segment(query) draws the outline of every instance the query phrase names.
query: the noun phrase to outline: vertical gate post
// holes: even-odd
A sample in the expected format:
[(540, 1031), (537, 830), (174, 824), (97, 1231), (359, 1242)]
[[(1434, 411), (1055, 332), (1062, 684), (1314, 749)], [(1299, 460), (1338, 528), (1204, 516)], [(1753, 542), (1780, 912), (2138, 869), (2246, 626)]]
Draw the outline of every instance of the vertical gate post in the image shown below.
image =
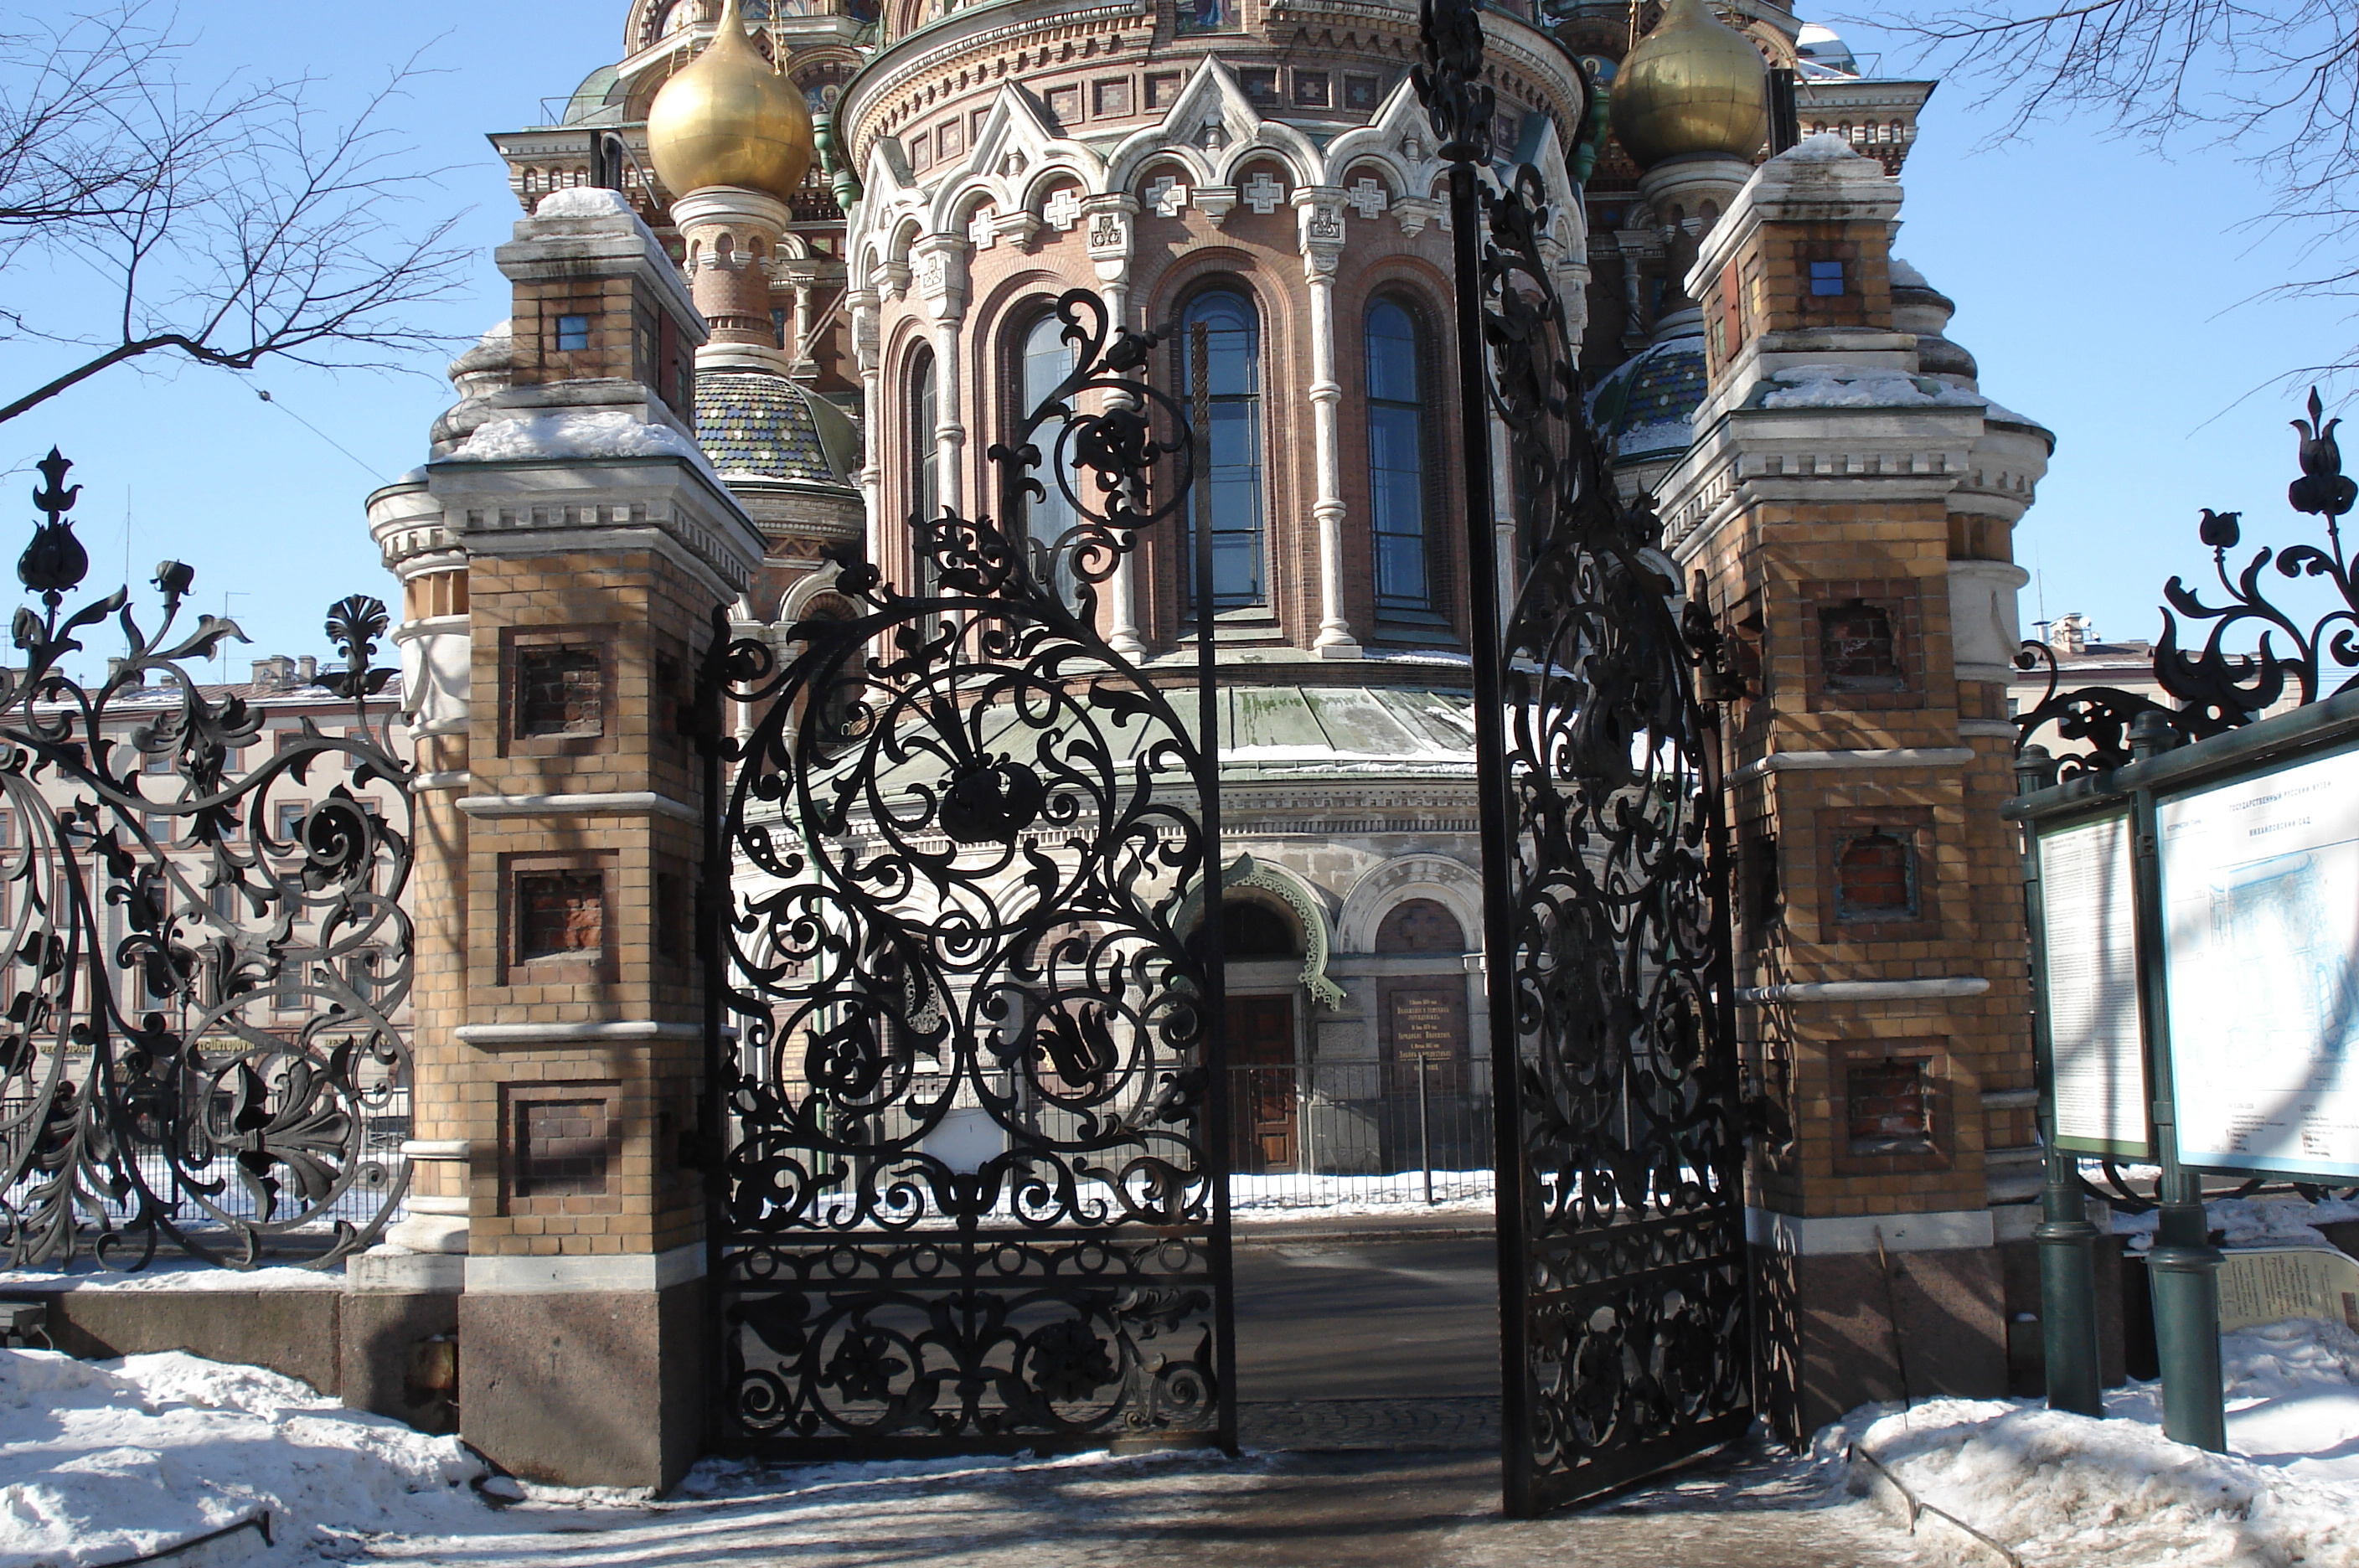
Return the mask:
[[(2093, 1416), (2102, 1414), (2101, 1368), (2095, 1304), (2094, 1250), (2099, 1232), (2087, 1217), (2087, 1200), (2080, 1189), (2076, 1157), (2058, 1147), (2053, 1043), (2045, 986), (2036, 989), (2035, 1046), (2039, 1081), (2039, 1133), (2042, 1148), (2042, 1222), (2032, 1233), (2038, 1248), (2044, 1377), (2049, 1408)], [(2033, 946), (2035, 973), (2044, 972), (2047, 963), (2041, 860), (2037, 834), (2026, 830), (2024, 854), (2027, 925)], [(2043, 747), (2033, 746), (2019, 757), (2016, 769), (2019, 795), (2052, 785), (2057, 767)]]
[[(2158, 1224), (2155, 1244), (2147, 1255), (2167, 1436), (2214, 1453), (2226, 1451), (2217, 1281), (2223, 1254), (2210, 1244), (2201, 1175), (2181, 1168), (2171, 1067), (2169, 1005), (2163, 968), (2164, 939), (2157, 801), (2151, 789), (2139, 789), (2131, 803), (2137, 917), (2137, 967), (2148, 1040), (2156, 1151), (2161, 1166)], [(2174, 739), (2168, 723), (2159, 713), (2141, 714), (2130, 728), (2131, 753), (2141, 760), (2159, 755)]]
[[(1528, 1227), (1523, 1165), (1522, 1043), (1516, 1005), (1514, 913), (1508, 868), (1513, 860), (1506, 765), (1507, 750), (1499, 663), (1502, 611), (1493, 586), (1500, 580), (1492, 464), (1470, 459), (1463, 470), (1470, 618), (1478, 776), (1478, 836), (1484, 866), (1484, 951), (1494, 1083), (1496, 1240), (1502, 1299), (1500, 1324), (1504, 1500), (1509, 1517), (1532, 1518), (1539, 1509), (1533, 1489), (1528, 1324), (1524, 1313)], [(1457, 408), (1462, 452), (1486, 454), (1493, 447), (1483, 318), (1483, 229), (1476, 165), (1489, 157), (1493, 90), (1480, 81), (1483, 42), (1479, 17), (1473, 7), (1425, 0), (1424, 22), (1430, 38), (1441, 40), (1443, 25), (1456, 29), (1443, 45), (1451, 52), (1419, 80), (1449, 166)]]
[(715, 610), (739, 596), (762, 556), (761, 537), (701, 456), (693, 439), (692, 356), (707, 332), (674, 267), (618, 192), (582, 190), (545, 202), (496, 256), (514, 286), (513, 347), (444, 422), (424, 477), (385, 501), (382, 539), (403, 530), (432, 545), (434, 572), (416, 572), (408, 651), (433, 713), (421, 761), (430, 844), (417, 878), (424, 925), (419, 1129), (448, 1174), (405, 1236), (458, 1261), (462, 1433), (516, 1474), (562, 1484), (668, 1486), (702, 1452), (706, 1421), (703, 1192), (697, 1172), (705, 1029), (692, 927), (706, 809), (692, 681)]

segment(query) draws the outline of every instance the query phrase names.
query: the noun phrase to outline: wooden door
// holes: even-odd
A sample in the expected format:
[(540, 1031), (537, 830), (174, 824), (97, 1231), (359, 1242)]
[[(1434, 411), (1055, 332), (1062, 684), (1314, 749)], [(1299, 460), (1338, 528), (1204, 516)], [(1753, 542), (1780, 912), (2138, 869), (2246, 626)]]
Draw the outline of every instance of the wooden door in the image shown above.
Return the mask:
[(1256, 1174), (1295, 1171), (1298, 1163), (1298, 1110), (1292, 998), (1286, 996), (1231, 996), (1227, 1003), (1233, 1163), (1239, 1174)]

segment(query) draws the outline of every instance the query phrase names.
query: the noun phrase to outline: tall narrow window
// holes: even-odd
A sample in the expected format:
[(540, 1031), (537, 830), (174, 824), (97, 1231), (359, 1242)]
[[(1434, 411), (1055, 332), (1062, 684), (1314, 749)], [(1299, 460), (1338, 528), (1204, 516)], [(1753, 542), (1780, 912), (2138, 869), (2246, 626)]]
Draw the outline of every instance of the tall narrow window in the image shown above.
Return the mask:
[(1372, 529), (1375, 550), (1377, 604), (1380, 610), (1430, 610), (1433, 599), (1429, 558), (1424, 425), (1420, 399), (1418, 332), (1409, 311), (1392, 300), (1378, 300), (1367, 311), (1364, 332)]
[[(1266, 600), (1257, 317), (1250, 301), (1238, 292), (1217, 289), (1197, 296), (1187, 308), (1180, 340), (1182, 395), (1194, 418), (1198, 374), (1195, 326), (1205, 327), (1204, 388), (1209, 405), (1208, 459), (1198, 478), (1193, 527), (1209, 527), (1213, 555), (1212, 589), (1216, 610), (1259, 604)], [(1188, 570), (1192, 604), (1195, 587), (1192, 538)]]
[(913, 357), (909, 374), (908, 441), (911, 480), (911, 516), (931, 518), (939, 516), (938, 407), (935, 357), (930, 348), (920, 348)]
[[(1063, 323), (1054, 314), (1041, 316), (1023, 335), (1016, 387), (1018, 404), (1011, 422), (1020, 430), (1023, 420), (1052, 397), (1075, 368), (1074, 346), (1062, 338)], [(1026, 506), (1026, 528), (1031, 539), (1048, 549), (1078, 522), (1075, 508), (1068, 498), (1063, 485), (1078, 483), (1071, 470), (1057, 473), (1057, 438), (1062, 422), (1052, 418), (1033, 433), (1040, 453), (1040, 463), (1028, 474), (1047, 493), (1044, 498), (1029, 500)], [(1057, 585), (1060, 597), (1070, 600), (1073, 585), (1066, 563), (1061, 558), (1057, 564)]]

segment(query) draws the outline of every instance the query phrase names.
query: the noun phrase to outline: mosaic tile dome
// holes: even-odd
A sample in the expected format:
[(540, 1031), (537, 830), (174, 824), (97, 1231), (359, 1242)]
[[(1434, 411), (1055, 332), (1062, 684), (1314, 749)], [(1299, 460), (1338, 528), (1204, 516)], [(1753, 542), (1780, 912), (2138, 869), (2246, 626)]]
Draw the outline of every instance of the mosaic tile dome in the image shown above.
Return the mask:
[(1708, 388), (1702, 337), (1680, 335), (1653, 344), (1607, 376), (1592, 397), (1591, 414), (1615, 462), (1629, 462), (1677, 454), (1693, 443), (1691, 416), (1703, 400)]
[(791, 381), (758, 371), (701, 371), (695, 392), (698, 438), (714, 467), (724, 478), (740, 476), (841, 485), (848, 479), (832, 460), (807, 393)]

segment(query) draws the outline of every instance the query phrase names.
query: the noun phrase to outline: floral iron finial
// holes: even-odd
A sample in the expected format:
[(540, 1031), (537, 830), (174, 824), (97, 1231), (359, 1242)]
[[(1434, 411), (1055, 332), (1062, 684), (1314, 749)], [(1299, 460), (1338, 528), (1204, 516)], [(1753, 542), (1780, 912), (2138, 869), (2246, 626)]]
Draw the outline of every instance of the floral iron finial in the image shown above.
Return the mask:
[(86, 552), (72, 533), (72, 523), (62, 516), (76, 503), (82, 485), (66, 486), (62, 482), (72, 465), (55, 447), (37, 466), (45, 480), (44, 486), (32, 493), (35, 506), (46, 515), (17, 563), (19, 579), (27, 588), (41, 594), (47, 606), (55, 611), (65, 593), (79, 585), (89, 565)]

